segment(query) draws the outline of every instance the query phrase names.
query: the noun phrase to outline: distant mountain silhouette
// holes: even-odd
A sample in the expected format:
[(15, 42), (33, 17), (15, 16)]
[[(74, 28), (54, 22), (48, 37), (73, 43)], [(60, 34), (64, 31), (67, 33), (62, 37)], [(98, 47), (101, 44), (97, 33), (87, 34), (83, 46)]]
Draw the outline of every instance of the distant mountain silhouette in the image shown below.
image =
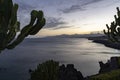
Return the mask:
[[(71, 35), (63, 34), (62, 35), (50, 36), (49, 35), (49, 39), (50, 37), (54, 38), (52, 37), (61, 38), (84, 38), (95, 37), (104, 36), (104, 34), (75, 34)], [(47, 37), (46, 36), (46, 38), (47, 38)]]

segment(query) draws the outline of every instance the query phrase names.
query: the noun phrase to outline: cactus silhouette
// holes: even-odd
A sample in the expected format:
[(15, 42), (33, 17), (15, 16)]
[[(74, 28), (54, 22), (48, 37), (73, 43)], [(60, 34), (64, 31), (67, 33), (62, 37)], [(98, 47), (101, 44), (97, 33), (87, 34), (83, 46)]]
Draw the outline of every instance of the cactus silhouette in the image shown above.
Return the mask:
[[(13, 4), (12, 0), (0, 0), (0, 52), (4, 50), (5, 49), (12, 49), (14, 48), (20, 43), (24, 40), (24, 38), (28, 36), (29, 35), (34, 35), (39, 32), (39, 31), (45, 24), (46, 23), (43, 12), (42, 11), (38, 11), (34, 10), (31, 12), (31, 19), (28, 25), (27, 25), (20, 30), (20, 23), (21, 22), (17, 21), (17, 16), (18, 4)], [(17, 35), (16, 35), (19, 31), (20, 33)]]
[(117, 10), (117, 15), (114, 16), (115, 20), (116, 21), (111, 22), (111, 25), (110, 26), (107, 24), (106, 23), (107, 31), (106, 30), (102, 30), (104, 31), (104, 35), (105, 33), (111, 41), (116, 42), (120, 42), (119, 40), (120, 36), (120, 11), (118, 7), (116, 8)]

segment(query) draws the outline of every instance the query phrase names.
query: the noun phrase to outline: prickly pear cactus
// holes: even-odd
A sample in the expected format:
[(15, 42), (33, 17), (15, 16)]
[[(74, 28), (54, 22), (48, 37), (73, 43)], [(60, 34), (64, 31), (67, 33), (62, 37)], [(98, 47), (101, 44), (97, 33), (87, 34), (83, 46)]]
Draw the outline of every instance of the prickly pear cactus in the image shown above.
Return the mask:
[(104, 34), (106, 34), (111, 41), (116, 42), (120, 42), (120, 11), (118, 7), (117, 8), (117, 15), (114, 16), (115, 20), (116, 21), (111, 22), (111, 23), (110, 27), (108, 24), (106, 24), (107, 30), (108, 31), (104, 30)]
[[(20, 23), (21, 22), (17, 21), (17, 16), (18, 4), (13, 4), (12, 0), (0, 0), (0, 52), (4, 50), (5, 49), (12, 49), (14, 48), (20, 43), (24, 40), (24, 38), (28, 36), (29, 35), (34, 35), (39, 32), (40, 29), (44, 26), (46, 22), (42, 11), (38, 11), (34, 10), (31, 12), (31, 19), (28, 25), (27, 25), (20, 30)], [(17, 36), (16, 37), (17, 32), (19, 32), (21, 33)]]

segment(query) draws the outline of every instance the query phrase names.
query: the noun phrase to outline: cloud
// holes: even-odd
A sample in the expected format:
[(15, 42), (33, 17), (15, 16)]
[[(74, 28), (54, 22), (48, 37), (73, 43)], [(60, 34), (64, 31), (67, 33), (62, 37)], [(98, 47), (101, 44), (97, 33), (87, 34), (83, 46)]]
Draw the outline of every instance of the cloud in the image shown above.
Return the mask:
[(104, 0), (85, 0), (87, 1), (80, 6), (86, 6), (92, 4), (103, 1)]
[(102, 8), (110, 6), (115, 5), (115, 4), (120, 2), (120, 0), (115, 0), (112, 2), (110, 2), (106, 5), (102, 6)]
[(35, 7), (31, 5), (23, 3), (18, 3), (20, 4), (19, 7), (20, 10), (30, 10), (35, 9)]
[(26, 0), (13, 0), (13, 2), (18, 4), (19, 5), (18, 12), (18, 16), (17, 14), (18, 18), (18, 22), (19, 20), (21, 24), (21, 28), (29, 23), (30, 18), (30, 14), (31, 10), (35, 9), (35, 6), (32, 5), (26, 2), (24, 1)]
[(65, 25), (53, 28), (53, 30), (55, 30), (65, 28), (70, 28), (74, 26), (63, 26)]
[[(60, 9), (60, 11), (62, 11), (64, 13), (69, 13), (77, 11), (84, 11), (88, 9), (84, 8), (88, 5), (92, 4), (103, 1), (104, 0), (84, 0), (83, 2), (79, 2), (76, 4), (69, 7), (70, 8)], [(77, 4), (80, 3), (82, 4)]]
[(35, 6), (28, 3), (23, 0), (13, 0), (15, 4), (16, 3), (19, 4), (19, 9), (20, 11), (25, 10), (30, 10), (35, 8)]
[(69, 8), (67, 8), (59, 11), (62, 11), (64, 13), (69, 13), (74, 12), (79, 10), (84, 11), (85, 9), (79, 5), (73, 5)]
[(46, 18), (47, 22), (44, 28), (51, 29), (57, 29), (64, 28), (66, 27), (61, 27), (59, 26), (63, 26), (67, 24), (67, 22), (61, 20), (63, 19), (61, 18), (49, 17), (50, 18)]

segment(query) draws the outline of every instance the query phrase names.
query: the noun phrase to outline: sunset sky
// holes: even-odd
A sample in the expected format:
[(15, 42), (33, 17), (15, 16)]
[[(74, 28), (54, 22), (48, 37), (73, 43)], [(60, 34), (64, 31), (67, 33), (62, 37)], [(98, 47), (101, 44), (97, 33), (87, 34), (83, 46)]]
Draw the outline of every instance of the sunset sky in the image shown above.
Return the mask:
[(81, 34), (88, 33), (94, 31), (101, 31), (106, 28), (105, 24), (110, 24), (110, 22), (114, 20), (114, 16), (116, 13), (116, 7), (120, 7), (120, 0), (13, 0), (14, 2), (19, 4), (19, 7), (18, 20), (20, 20), (21, 24), (21, 26), (23, 26), (29, 23), (30, 15), (31, 10), (35, 9), (36, 10), (43, 10), (44, 12), (45, 17), (47, 21), (46, 26), (36, 35), (37, 37), (42, 36), (60, 35), (63, 34)]

